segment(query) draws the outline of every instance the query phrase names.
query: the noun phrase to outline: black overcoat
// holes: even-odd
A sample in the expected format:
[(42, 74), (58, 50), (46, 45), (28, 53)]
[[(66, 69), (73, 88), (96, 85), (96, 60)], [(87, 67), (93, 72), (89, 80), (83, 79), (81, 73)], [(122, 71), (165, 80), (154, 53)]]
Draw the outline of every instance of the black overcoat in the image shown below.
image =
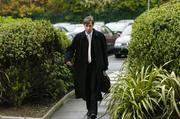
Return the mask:
[[(86, 100), (87, 92), (87, 84), (86, 80), (88, 73), (87, 75), (88, 56), (88, 40), (86, 36), (85, 31), (82, 32), (77, 34), (74, 38), (71, 44), (67, 49), (66, 53), (65, 54), (65, 62), (70, 61), (71, 61), (74, 56), (74, 65), (73, 63), (74, 71), (73, 76), (74, 80), (75, 92), (76, 98), (82, 98), (85, 100)], [(102, 71), (107, 70), (108, 66), (107, 52), (107, 48), (105, 36), (100, 32), (93, 29), (92, 39), (91, 46), (91, 54), (92, 60), (94, 64), (94, 68), (93, 71), (97, 73), (93, 74), (95, 75), (96, 84), (92, 84), (92, 85), (96, 85), (97, 89), (96, 88), (97, 96), (97, 100), (101, 100), (102, 98), (101, 92), (100, 79), (102, 72)]]

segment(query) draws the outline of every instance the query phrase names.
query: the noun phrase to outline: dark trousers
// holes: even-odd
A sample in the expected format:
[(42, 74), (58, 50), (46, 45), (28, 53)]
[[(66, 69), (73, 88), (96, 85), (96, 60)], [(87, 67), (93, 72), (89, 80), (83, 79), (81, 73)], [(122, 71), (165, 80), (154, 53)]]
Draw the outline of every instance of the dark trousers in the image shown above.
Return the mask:
[(97, 105), (97, 101), (95, 100), (86, 100), (86, 104), (88, 112), (91, 113), (98, 115), (97, 114), (98, 106)]
[(89, 63), (91, 64), (88, 64), (87, 71), (86, 86), (87, 89), (86, 94), (86, 106), (89, 113), (97, 114), (98, 107), (97, 104), (97, 93), (96, 86), (97, 88), (96, 84), (97, 86), (96, 77), (96, 70), (95, 72), (93, 63)]

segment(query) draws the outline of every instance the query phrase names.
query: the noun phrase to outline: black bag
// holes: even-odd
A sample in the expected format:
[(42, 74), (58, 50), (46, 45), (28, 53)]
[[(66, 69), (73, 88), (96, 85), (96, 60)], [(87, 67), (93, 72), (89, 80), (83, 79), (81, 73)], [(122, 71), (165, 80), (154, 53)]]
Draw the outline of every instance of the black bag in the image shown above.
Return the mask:
[(108, 75), (107, 76), (106, 72), (102, 72), (102, 76), (101, 80), (100, 84), (101, 82), (101, 91), (105, 93), (109, 93), (111, 91), (109, 91), (111, 84), (110, 83), (110, 79)]

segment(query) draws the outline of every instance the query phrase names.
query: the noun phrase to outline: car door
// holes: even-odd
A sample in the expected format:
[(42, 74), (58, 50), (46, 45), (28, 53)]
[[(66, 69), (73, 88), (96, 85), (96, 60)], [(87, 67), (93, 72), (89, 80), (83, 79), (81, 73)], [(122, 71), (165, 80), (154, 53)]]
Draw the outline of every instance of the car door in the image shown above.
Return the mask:
[(115, 41), (118, 36), (118, 34), (113, 33), (110, 29), (105, 26), (102, 26), (101, 28), (101, 32), (104, 34), (106, 39), (108, 52), (114, 49), (114, 45)]

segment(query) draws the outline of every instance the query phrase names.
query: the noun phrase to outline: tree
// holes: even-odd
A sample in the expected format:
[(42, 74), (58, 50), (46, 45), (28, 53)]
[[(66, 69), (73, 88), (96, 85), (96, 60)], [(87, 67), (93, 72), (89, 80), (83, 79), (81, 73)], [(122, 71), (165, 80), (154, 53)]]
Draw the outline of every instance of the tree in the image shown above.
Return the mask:
[[(111, 0), (112, 6), (114, 6), (115, 9), (127, 8), (133, 10), (133, 11), (140, 7), (146, 7), (148, 4), (148, 0)], [(171, 0), (150, 0), (150, 3), (153, 8), (155, 6), (159, 4), (157, 3), (161, 4), (165, 3)]]
[(14, 0), (1, 0), (1, 9), (2, 9), (0, 14), (3, 15), (9, 15), (17, 17), (25, 17), (30, 16), (35, 13), (43, 13), (44, 11), (44, 7), (43, 9), (42, 5), (46, 4), (47, 0), (18, 0), (20, 1)]
[[(67, 20), (77, 20), (82, 17), (83, 17), (88, 14), (94, 15), (98, 17), (107, 15), (105, 14), (110, 12), (108, 11), (113, 11), (109, 13), (117, 15), (119, 12), (126, 11), (124, 14), (128, 14), (132, 12), (140, 11), (139, 14), (143, 12), (146, 8), (147, 10), (147, 4), (148, 6), (147, 0), (0, 0), (0, 15), (4, 16), (23, 17), (40, 18), (53, 19), (57, 19), (54, 17), (62, 17), (62, 19)], [(149, 0), (151, 4), (150, 5), (151, 9), (152, 8), (157, 5), (158, 5), (158, 3), (162, 4), (166, 2), (171, 0)], [(117, 20), (120, 17), (116, 17)], [(138, 9), (141, 8), (141, 10)], [(138, 14), (134, 15), (137, 16), (137, 15)]]
[(75, 12), (77, 11), (81, 11), (81, 12), (85, 10), (85, 11), (90, 10), (95, 10), (95, 12), (99, 12), (104, 10), (106, 6), (110, 4), (111, 2), (111, 0), (76, 0), (76, 3), (71, 7), (74, 7), (74, 9), (71, 9)]

